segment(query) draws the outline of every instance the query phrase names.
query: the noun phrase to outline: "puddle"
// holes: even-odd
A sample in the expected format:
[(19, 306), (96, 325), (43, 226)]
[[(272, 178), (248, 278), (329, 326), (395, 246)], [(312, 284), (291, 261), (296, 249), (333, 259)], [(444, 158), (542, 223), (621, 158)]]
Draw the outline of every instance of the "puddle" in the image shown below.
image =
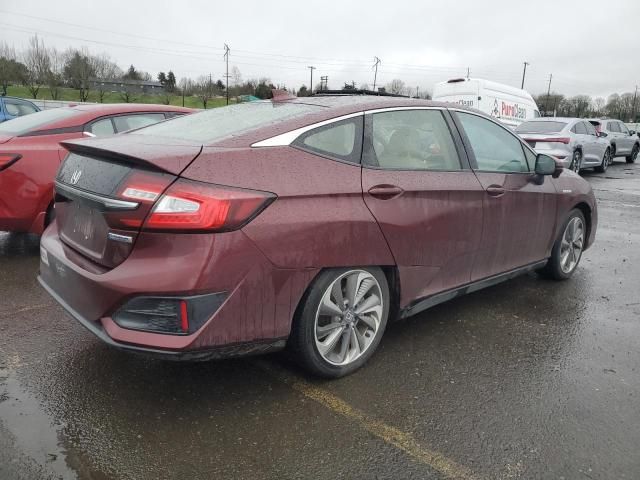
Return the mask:
[(63, 425), (56, 425), (41, 409), (37, 400), (22, 387), (11, 371), (0, 369), (0, 421), (13, 437), (16, 448), (32, 460), (46, 472), (56, 478), (73, 480), (79, 477), (66, 465), (66, 452), (60, 440), (60, 435)]

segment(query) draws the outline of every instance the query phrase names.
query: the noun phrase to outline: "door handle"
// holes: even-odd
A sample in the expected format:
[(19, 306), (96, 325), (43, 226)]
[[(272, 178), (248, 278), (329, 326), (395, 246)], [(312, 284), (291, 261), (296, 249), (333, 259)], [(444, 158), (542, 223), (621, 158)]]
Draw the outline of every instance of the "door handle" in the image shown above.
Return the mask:
[(405, 191), (401, 188), (393, 185), (388, 185), (378, 185), (371, 187), (368, 191), (369, 194), (374, 197), (383, 200), (387, 200), (395, 198), (401, 195)]
[(505, 191), (504, 187), (497, 185), (491, 185), (486, 188), (486, 190), (487, 194), (491, 196), (496, 197), (502, 196), (505, 192)]

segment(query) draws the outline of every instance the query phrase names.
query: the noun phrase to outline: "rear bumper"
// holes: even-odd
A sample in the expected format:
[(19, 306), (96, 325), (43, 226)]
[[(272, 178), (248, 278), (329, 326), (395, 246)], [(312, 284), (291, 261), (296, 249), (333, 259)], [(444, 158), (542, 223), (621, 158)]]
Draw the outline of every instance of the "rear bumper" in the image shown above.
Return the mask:
[[(47, 252), (41, 258), (39, 281), (46, 291), (68, 311), (70, 315), (107, 344), (126, 350), (174, 359), (203, 359), (262, 353), (283, 347), (290, 331), (291, 323), (297, 302), (316, 272), (276, 269), (241, 231), (214, 235), (193, 235), (141, 234), (130, 256), (116, 268), (106, 271), (83, 264), (79, 256), (60, 241), (55, 223), (42, 234), (41, 248)], [(190, 335), (175, 335), (126, 329), (116, 324), (110, 316), (129, 298), (140, 295), (194, 295), (221, 291), (230, 292), (225, 301), (200, 329)]]
[(183, 361), (199, 361), (269, 353), (283, 349), (286, 344), (286, 338), (265, 340), (241, 343), (208, 349), (189, 351), (162, 350), (117, 342), (108, 335), (103, 327), (98, 323), (90, 321), (82, 316), (75, 310), (48, 285), (44, 281), (40, 275), (37, 279), (41, 285), (67, 312), (71, 316), (84, 327), (109, 346), (125, 351), (166, 360)]

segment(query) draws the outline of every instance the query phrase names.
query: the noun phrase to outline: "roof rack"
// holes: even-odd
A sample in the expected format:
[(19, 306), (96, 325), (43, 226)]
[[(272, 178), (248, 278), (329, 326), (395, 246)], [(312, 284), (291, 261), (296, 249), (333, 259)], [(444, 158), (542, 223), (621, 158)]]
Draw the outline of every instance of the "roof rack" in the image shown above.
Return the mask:
[(329, 95), (333, 96), (338, 95), (361, 95), (382, 96), (393, 97), (412, 98), (406, 95), (396, 94), (387, 92), (361, 89), (347, 89), (343, 90), (323, 90), (317, 91), (311, 96), (318, 96)]

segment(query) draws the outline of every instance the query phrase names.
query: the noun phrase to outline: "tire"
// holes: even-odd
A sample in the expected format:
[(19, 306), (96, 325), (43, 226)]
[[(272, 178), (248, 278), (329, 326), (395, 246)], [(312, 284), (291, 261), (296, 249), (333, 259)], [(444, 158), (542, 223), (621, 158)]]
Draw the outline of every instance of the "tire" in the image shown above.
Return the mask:
[[(385, 330), (389, 314), (390, 297), (388, 284), (385, 275), (379, 267), (354, 267), (325, 270), (318, 275), (303, 297), (296, 313), (288, 346), (296, 358), (306, 370), (315, 375), (327, 378), (337, 378), (350, 374), (362, 366), (374, 353)], [(366, 304), (365, 313), (358, 310)]]
[(626, 162), (629, 163), (634, 163), (637, 157), (640, 150), (640, 144), (636, 143), (633, 148), (631, 154), (628, 156), (626, 156)]
[(581, 168), (582, 162), (582, 154), (580, 150), (576, 150), (573, 154), (572, 160), (569, 168), (576, 173), (579, 174)]
[(607, 148), (604, 154), (601, 165), (594, 168), (595, 171), (599, 173), (605, 173), (607, 169), (611, 162), (610, 150), (611, 149)]
[[(587, 233), (585, 217), (580, 209), (573, 209), (564, 223), (559, 235), (554, 244), (551, 255), (545, 267), (539, 271), (543, 276), (557, 280), (565, 280), (571, 277), (575, 271), (580, 261), (584, 248)], [(577, 240), (576, 230), (572, 230), (571, 224), (575, 227), (580, 226), (581, 230), (581, 237)], [(574, 241), (567, 246), (566, 238), (573, 238)], [(565, 254), (568, 255), (565, 261), (562, 260)], [(567, 247), (571, 250), (567, 254)], [(573, 254), (573, 259), (569, 258)]]

